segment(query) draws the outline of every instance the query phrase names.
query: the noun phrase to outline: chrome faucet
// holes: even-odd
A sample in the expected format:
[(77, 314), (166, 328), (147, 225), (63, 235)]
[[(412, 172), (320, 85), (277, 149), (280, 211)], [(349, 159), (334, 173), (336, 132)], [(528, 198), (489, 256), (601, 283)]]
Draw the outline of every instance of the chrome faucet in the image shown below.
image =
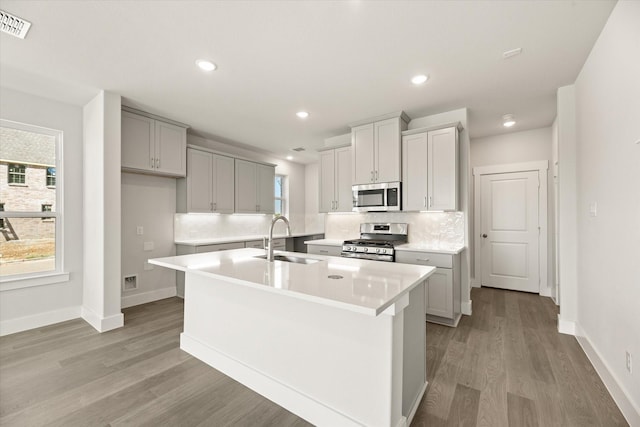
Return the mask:
[(266, 254), (268, 262), (272, 262), (274, 258), (273, 253), (273, 232), (274, 226), (278, 220), (283, 220), (287, 227), (287, 235), (291, 236), (291, 231), (289, 222), (286, 217), (281, 215), (282, 216), (277, 216), (273, 219), (269, 230), (268, 245), (269, 246), (265, 245)]

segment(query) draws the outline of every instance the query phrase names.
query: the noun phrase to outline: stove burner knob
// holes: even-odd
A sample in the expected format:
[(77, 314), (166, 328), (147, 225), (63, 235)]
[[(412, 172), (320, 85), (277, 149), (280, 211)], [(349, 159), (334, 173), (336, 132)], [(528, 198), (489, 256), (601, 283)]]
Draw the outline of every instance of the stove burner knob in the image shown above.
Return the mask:
[(368, 252), (369, 250), (370, 249), (365, 247), (363, 251), (364, 252)]
[(377, 250), (376, 248), (376, 253), (378, 253), (378, 254), (384, 251), (383, 249), (378, 248)]

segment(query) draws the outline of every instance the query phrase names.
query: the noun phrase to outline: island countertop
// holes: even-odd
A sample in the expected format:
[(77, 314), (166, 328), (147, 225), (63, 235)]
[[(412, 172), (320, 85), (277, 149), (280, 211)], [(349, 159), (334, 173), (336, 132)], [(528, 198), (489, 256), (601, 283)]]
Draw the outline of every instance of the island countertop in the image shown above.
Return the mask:
[(194, 273), (213, 279), (220, 279), (230, 283), (261, 289), (268, 292), (276, 292), (288, 296), (374, 316), (380, 314), (433, 273), (434, 267), (335, 257), (289, 252), (273, 251), (278, 254), (318, 260), (318, 262), (306, 264), (278, 261), (269, 262), (257, 257), (265, 255), (265, 250), (248, 248), (233, 250), (150, 259), (149, 263), (188, 273)]

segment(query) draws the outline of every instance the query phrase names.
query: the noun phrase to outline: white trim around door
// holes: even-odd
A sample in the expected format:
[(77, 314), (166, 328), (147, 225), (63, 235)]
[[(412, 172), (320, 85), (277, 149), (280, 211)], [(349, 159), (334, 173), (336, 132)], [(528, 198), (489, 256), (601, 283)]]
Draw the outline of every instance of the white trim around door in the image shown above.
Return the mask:
[(551, 296), (551, 290), (548, 286), (548, 245), (547, 180), (547, 176), (549, 165), (548, 160), (531, 162), (475, 167), (472, 170), (473, 175), (474, 193), (474, 234), (473, 245), (474, 249), (473, 253), (475, 269), (475, 278), (474, 282), (477, 286), (481, 285), (482, 270), (481, 249), (481, 238), (479, 238), (481, 231), (481, 179), (483, 175), (489, 175), (505, 173), (537, 171), (539, 180), (538, 205), (538, 212), (540, 232), (539, 249), (539, 262), (540, 292), (540, 296)]

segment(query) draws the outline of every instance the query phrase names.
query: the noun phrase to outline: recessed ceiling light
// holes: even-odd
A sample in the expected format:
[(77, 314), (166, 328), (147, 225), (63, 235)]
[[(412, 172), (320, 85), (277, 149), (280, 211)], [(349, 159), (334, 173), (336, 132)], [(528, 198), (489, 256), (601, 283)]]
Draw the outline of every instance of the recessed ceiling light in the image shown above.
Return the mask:
[(285, 157), (287, 158), (285, 159), (289, 160), (293, 160), (293, 156), (289, 155)]
[(411, 82), (415, 85), (419, 85), (424, 83), (428, 80), (429, 76), (427, 75), (415, 75), (411, 80)]
[(212, 71), (216, 70), (217, 66), (212, 62), (207, 60), (200, 59), (196, 61), (196, 63), (201, 70), (205, 71)]
[(503, 126), (506, 127), (511, 127), (515, 125), (516, 123), (513, 114), (508, 114), (503, 116)]
[(304, 111), (300, 111), (296, 113), (296, 116), (299, 118), (304, 119), (308, 118), (310, 114), (308, 112)]

